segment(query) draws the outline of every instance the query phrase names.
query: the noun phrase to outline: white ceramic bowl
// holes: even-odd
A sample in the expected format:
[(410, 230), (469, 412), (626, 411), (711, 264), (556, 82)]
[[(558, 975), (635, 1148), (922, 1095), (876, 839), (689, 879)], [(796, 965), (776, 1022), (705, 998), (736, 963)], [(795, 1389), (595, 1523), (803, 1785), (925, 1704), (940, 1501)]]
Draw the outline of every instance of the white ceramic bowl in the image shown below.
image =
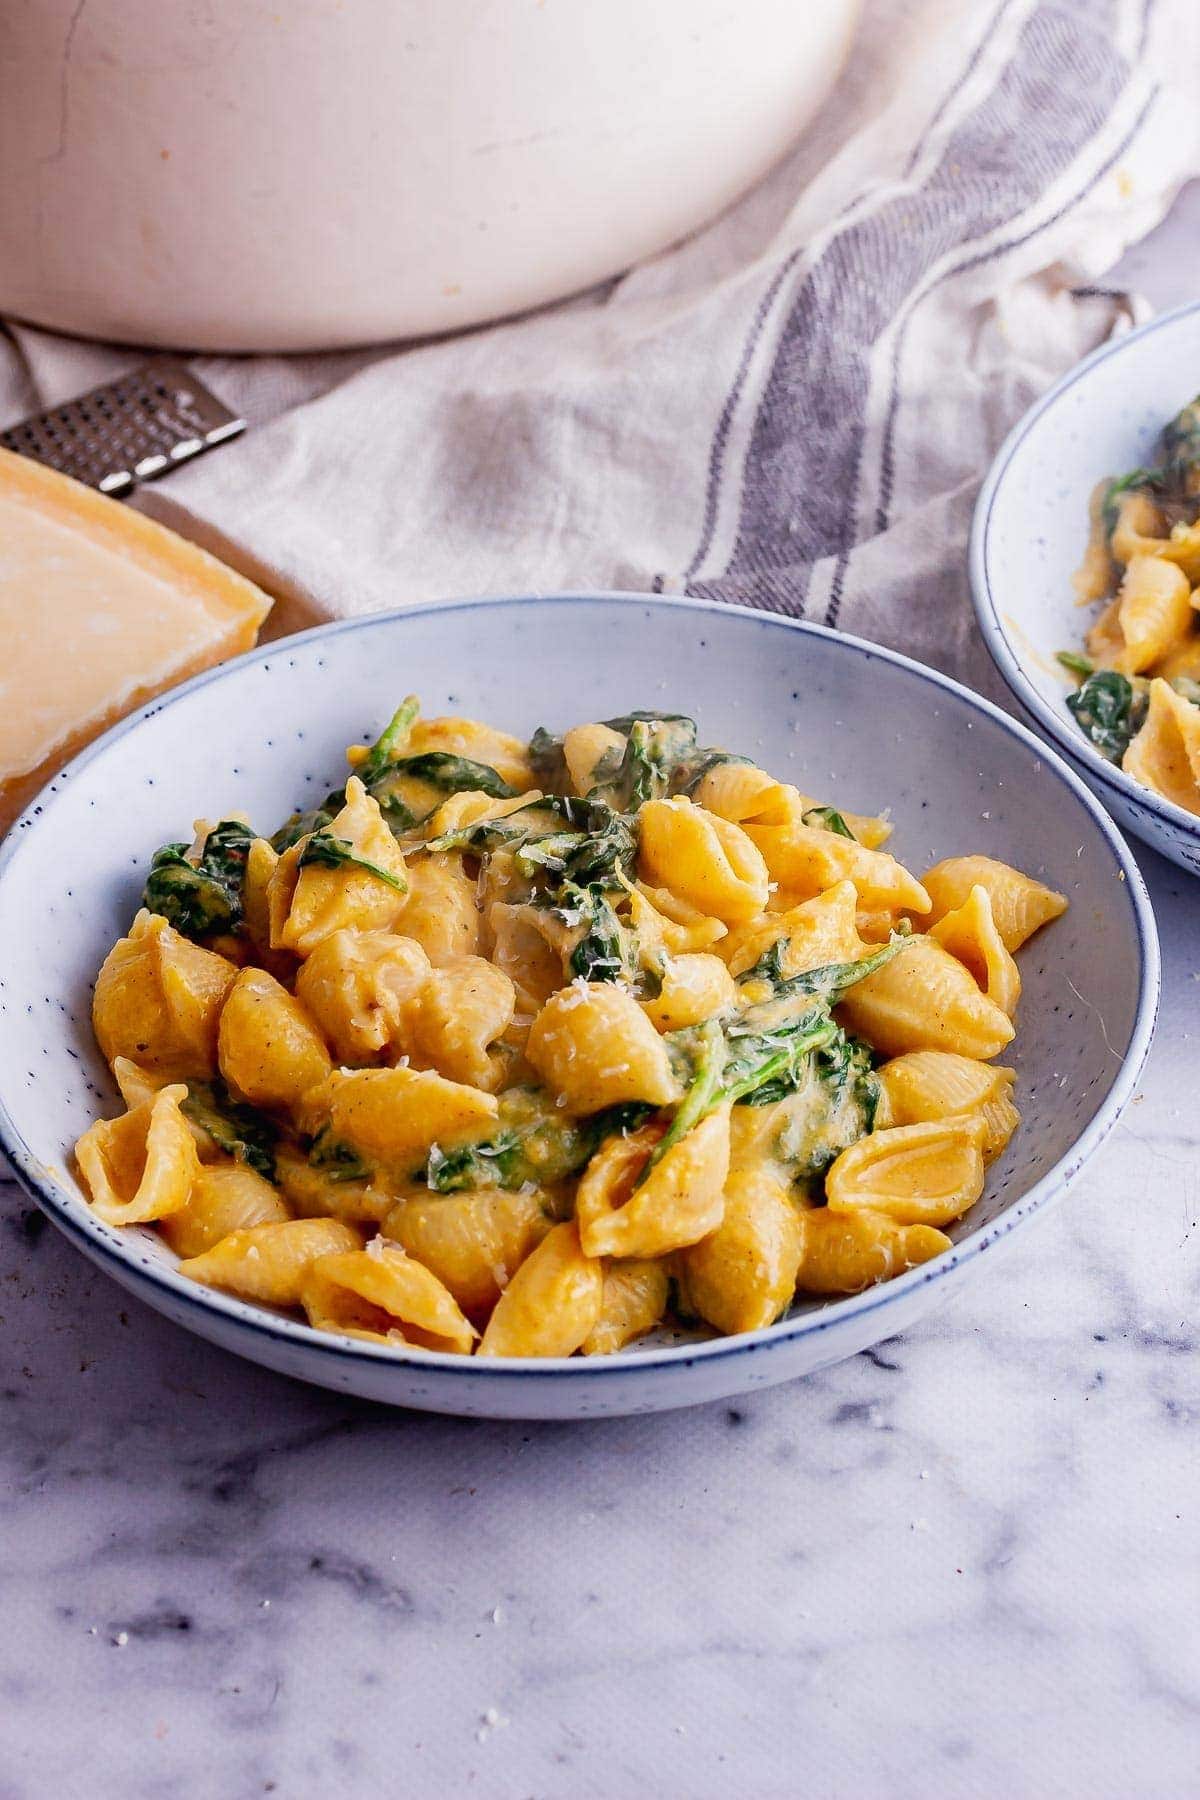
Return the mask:
[[(810, 625), (721, 606), (628, 596), (568, 596), (454, 603), (333, 625), (260, 650), (189, 683), (114, 729), (60, 775), (14, 827), (0, 855), (0, 1139), (31, 1193), (86, 1254), (147, 1303), (208, 1339), (279, 1371), (377, 1400), (467, 1415), (564, 1418), (652, 1410), (712, 1399), (805, 1374), (909, 1327), (1022, 1223), (1063, 1192), (1112, 1127), (1134, 1088), (1151, 1036), (1159, 981), (1156, 931), (1140, 875), (1122, 839), (1080, 782), (1028, 732), (979, 697), (902, 657)], [(115, 1096), (89, 1030), (90, 985), (105, 951), (131, 919), (151, 848), (188, 832), (192, 818), (238, 807), (267, 824), (326, 792), (348, 742), (370, 738), (406, 690), (420, 691), (428, 710), (474, 713), (518, 732), (646, 707), (694, 713), (706, 738), (754, 755), (779, 774), (855, 810), (892, 807), (898, 854), (918, 871), (948, 853), (977, 850), (1012, 860), (1069, 894), (1071, 909), (1022, 953), (1024, 988), (1014, 1057), (1023, 1124), (945, 1256), (856, 1298), (802, 1306), (776, 1326), (743, 1337), (636, 1349), (614, 1358), (500, 1363), (386, 1349), (326, 1335), (181, 1279), (165, 1246), (151, 1230), (113, 1231), (94, 1218), (69, 1170), (70, 1145)]]
[(1092, 615), (1075, 604), (1070, 580), (1087, 544), (1089, 497), (1099, 480), (1151, 461), (1164, 424), (1200, 389), (1200, 305), (1199, 301), (1165, 315), (1097, 350), (1057, 383), (1028, 412), (1005, 441), (980, 492), (972, 528), (969, 568), (976, 611), (988, 649), (1016, 697), (1052, 737), (1122, 825), (1193, 874), (1200, 871), (1200, 818), (1152, 792), (1103, 758), (1084, 738), (1064, 704), (1075, 683), (1055, 660), (1057, 651), (1080, 648)]
[(226, 351), (315, 349), (448, 331), (537, 305), (622, 271), (711, 219), (784, 155), (832, 88), (850, 44), (862, 0), (551, 0), (207, 0), (194, 4), (123, 0), (37, 0), (0, 9), (0, 310), (64, 331), (130, 342)]

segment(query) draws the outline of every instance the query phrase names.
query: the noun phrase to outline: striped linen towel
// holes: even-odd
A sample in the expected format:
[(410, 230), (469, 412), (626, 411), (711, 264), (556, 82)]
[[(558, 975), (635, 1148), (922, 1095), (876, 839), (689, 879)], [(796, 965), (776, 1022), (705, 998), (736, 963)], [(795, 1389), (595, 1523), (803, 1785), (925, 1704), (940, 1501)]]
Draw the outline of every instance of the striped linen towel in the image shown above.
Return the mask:
[[(782, 611), (885, 641), (982, 685), (991, 685), (971, 630), (964, 575), (964, 544), (978, 480), (1005, 432), (1039, 389), (1130, 318), (1127, 298), (1104, 287), (1102, 273), (1161, 217), (1181, 183), (1200, 169), (1200, 109), (1188, 84), (1200, 62), (1200, 5), (1190, 0), (872, 0), (837, 93), (789, 160), (706, 231), (605, 288), (506, 325), (414, 347), (297, 358), (197, 359), (199, 372), (256, 427), (241, 440), (145, 491), (137, 503), (226, 555), (281, 593), (286, 626), (462, 593), (607, 587), (687, 593)], [(113, 375), (137, 358), (13, 325), (0, 340), (0, 424)]]

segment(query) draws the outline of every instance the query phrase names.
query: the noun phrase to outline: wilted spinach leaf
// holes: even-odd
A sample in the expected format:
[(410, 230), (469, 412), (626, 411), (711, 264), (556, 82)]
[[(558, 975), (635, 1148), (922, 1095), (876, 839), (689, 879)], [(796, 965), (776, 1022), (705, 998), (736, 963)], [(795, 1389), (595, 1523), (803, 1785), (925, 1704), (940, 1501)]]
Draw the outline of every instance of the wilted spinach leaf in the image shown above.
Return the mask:
[(223, 820), (208, 833), (197, 862), (189, 861), (183, 842), (166, 844), (154, 853), (143, 893), (143, 905), (165, 918), (176, 930), (196, 941), (235, 931), (242, 918), (242, 895), (247, 854), (255, 834), (239, 821)]

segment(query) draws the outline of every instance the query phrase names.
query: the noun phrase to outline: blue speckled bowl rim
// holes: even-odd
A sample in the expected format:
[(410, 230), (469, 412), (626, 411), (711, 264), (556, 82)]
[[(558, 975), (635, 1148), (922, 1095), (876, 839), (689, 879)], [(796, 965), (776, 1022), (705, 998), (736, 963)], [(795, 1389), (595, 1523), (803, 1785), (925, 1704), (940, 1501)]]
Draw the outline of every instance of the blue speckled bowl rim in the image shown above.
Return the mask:
[(1135, 806), (1159, 817), (1200, 845), (1200, 818), (1175, 803), (1158, 795), (1095, 751), (1064, 710), (1060, 714), (1027, 676), (1002, 621), (1000, 608), (993, 590), (989, 537), (993, 512), (1010, 467), (1036, 423), (1098, 365), (1123, 354), (1130, 345), (1200, 312), (1200, 299), (1177, 307), (1101, 346), (1072, 368), (1029, 408), (1003, 442), (987, 474), (974, 509), (969, 545), (969, 577), (977, 619), (992, 660), (1020, 702), (1054, 737), (1074, 763)]
[[(1160, 954), (1154, 915), (1139, 868), (1113, 822), (1079, 777), (1033, 733), (989, 701), (933, 669), (884, 647), (812, 623), (717, 602), (624, 592), (575, 591), (448, 600), (323, 624), (282, 641), (287, 649), (399, 620), (418, 621), (465, 609), (609, 603), (742, 619), (744, 626), (830, 640), (848, 655), (889, 663), (994, 721), (1025, 745), (1092, 818), (1121, 870), (1136, 934), (1139, 960), (1138, 1000), (1129, 1045), (1111, 1091), (1069, 1152), (1020, 1199), (941, 1256), (886, 1283), (744, 1335), (624, 1353), (604, 1358), (485, 1359), (378, 1346), (321, 1332), (189, 1281), (172, 1269), (137, 1263), (118, 1233), (90, 1215), (80, 1198), (56, 1182), (25, 1143), (0, 1093), (0, 1146), (30, 1194), (59, 1228), (101, 1263), (109, 1261), (128, 1271), (136, 1284), (159, 1289), (185, 1308), (224, 1317), (232, 1325), (337, 1360), (408, 1369), (431, 1380), (488, 1382), (519, 1375), (541, 1379), (616, 1383), (650, 1371), (746, 1357), (894, 1307), (913, 1290), (958, 1270), (1012, 1233), (1060, 1194), (1107, 1137), (1133, 1093), (1152, 1041), (1160, 989)], [(0, 847), (0, 883), (30, 831), (45, 829), (54, 811), (53, 795), (117, 740), (137, 730), (143, 721), (247, 663), (278, 658), (282, 643), (273, 641), (191, 679), (118, 723), (70, 762), (25, 809)], [(883, 1320), (877, 1338), (888, 1335)]]

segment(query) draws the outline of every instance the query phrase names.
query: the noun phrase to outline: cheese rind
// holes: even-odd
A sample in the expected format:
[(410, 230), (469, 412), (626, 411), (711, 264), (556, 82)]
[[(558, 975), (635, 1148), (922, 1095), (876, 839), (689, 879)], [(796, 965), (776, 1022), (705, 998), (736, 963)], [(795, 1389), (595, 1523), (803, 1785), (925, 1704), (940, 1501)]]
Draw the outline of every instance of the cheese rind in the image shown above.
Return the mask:
[(272, 602), (265, 593), (209, 554), (150, 519), (32, 460), (0, 449), (0, 796), (0, 832), (67, 758), (123, 715), (187, 677), (251, 646)]

